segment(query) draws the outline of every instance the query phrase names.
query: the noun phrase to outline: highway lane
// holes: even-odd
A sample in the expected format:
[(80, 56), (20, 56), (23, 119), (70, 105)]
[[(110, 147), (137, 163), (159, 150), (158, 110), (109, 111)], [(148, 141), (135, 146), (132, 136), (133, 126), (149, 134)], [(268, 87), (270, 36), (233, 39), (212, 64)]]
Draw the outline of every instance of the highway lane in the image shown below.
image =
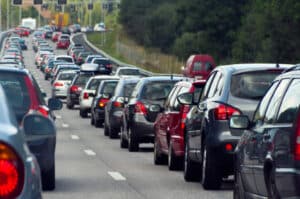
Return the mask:
[[(130, 153), (126, 150), (119, 148), (119, 139), (111, 140), (104, 136), (103, 132), (103, 128), (96, 128), (90, 125), (90, 118), (83, 119), (79, 117), (79, 110), (68, 110), (65, 106), (62, 110), (56, 112), (57, 118), (56, 122), (57, 128), (56, 171), (56, 190), (49, 192), (43, 192), (44, 199), (80, 199), (84, 198), (93, 199), (105, 198), (119, 199), (135, 199), (145, 198), (180, 199), (185, 198), (192, 199), (196, 198), (227, 199), (232, 198), (232, 182), (225, 183), (221, 191), (204, 191), (200, 183), (189, 183), (185, 182), (181, 171), (169, 172), (166, 166), (155, 166), (153, 163), (153, 144), (144, 144), (138, 153)], [(29, 45), (29, 51), (24, 51), (25, 63), (28, 69), (31, 70), (43, 90), (47, 92), (49, 98), (51, 95), (49, 81), (45, 81), (41, 72), (37, 70), (34, 64), (34, 53), (31, 46), (31, 41), (26, 41)], [(56, 54), (65, 54), (65, 50), (57, 50)]]

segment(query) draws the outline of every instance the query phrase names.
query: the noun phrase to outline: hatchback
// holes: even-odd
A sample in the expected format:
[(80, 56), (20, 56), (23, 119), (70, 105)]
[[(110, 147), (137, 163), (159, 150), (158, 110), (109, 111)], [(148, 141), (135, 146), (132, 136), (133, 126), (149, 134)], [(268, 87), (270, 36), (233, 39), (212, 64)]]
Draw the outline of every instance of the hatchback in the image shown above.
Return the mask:
[(162, 111), (157, 117), (154, 126), (155, 130), (154, 153), (154, 164), (161, 164), (167, 162), (164, 160), (168, 160), (168, 167), (170, 170), (174, 170), (182, 168), (183, 164), (184, 151), (185, 141), (185, 136), (184, 132), (185, 126), (185, 120), (188, 112), (193, 105), (182, 105), (178, 102), (177, 97), (182, 94), (188, 92), (193, 94), (193, 98), (198, 101), (205, 85), (206, 80), (194, 81), (191, 79), (178, 82), (174, 87), (170, 93), (164, 105), (161, 109)]
[(121, 130), (121, 135), (125, 140), (128, 144), (128, 151), (138, 151), (140, 143), (154, 143), (154, 123), (159, 110), (153, 109), (151, 105), (158, 105), (162, 106), (167, 97), (172, 89), (175, 83), (182, 79), (181, 77), (176, 77), (172, 75), (170, 76), (162, 76), (142, 78), (139, 82), (134, 89), (130, 98), (128, 102), (125, 106), (123, 116), (123, 124)]
[(73, 70), (69, 70), (65, 71), (61, 71), (54, 80), (52, 86), (52, 97), (57, 98), (66, 98), (67, 96), (67, 91), (72, 81), (79, 71)]
[(197, 177), (202, 179), (202, 184), (205, 189), (219, 189), (223, 179), (233, 174), (234, 168), (234, 149), (242, 133), (241, 131), (230, 131), (229, 126), (229, 119), (232, 115), (243, 114), (247, 115), (251, 117), (259, 101), (263, 96), (273, 80), (277, 76), (285, 69), (291, 67), (291, 65), (268, 64), (240, 64), (220, 66), (213, 70), (208, 79), (198, 105), (192, 108), (187, 115), (185, 132), (186, 136), (184, 174), (184, 178), (189, 181)]
[(300, 76), (299, 65), (296, 69), (281, 75), (274, 80), (272, 85), (258, 106), (254, 115), (253, 120), (250, 121), (248, 116), (243, 115), (237, 116), (233, 116), (230, 120), (230, 126), (232, 131), (239, 130), (245, 130), (236, 148), (236, 156), (234, 198), (271, 198), (275, 199), (284, 198), (300, 198), (299, 188), (300, 152), (300, 113), (299, 109), (300, 105)]

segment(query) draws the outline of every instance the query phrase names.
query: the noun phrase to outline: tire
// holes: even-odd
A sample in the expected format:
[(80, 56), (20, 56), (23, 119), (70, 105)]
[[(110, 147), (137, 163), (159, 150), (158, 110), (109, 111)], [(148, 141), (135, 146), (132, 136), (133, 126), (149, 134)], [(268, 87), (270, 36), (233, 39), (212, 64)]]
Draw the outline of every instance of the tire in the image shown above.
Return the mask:
[(83, 118), (87, 118), (88, 114), (89, 113), (85, 110), (81, 110), (80, 108), (79, 115)]
[(50, 170), (46, 172), (42, 172), (42, 186), (43, 190), (54, 190), (55, 188), (55, 165), (53, 165), (53, 166)]
[(204, 148), (202, 158), (202, 180), (201, 182), (204, 189), (209, 190), (216, 190), (220, 189), (222, 182), (222, 175), (220, 174), (220, 170), (217, 165), (218, 165), (217, 161), (213, 158), (215, 157), (213, 153), (204, 146)]
[[(104, 122), (104, 134), (105, 136), (109, 136), (109, 130), (106, 124)], [(96, 120), (96, 122), (97, 122), (97, 121)]]
[(68, 102), (67, 100), (67, 108), (69, 109), (73, 109), (74, 108), (74, 104), (72, 102)]
[(266, 181), (267, 183), (268, 198), (276, 199), (280, 199), (281, 198), (276, 186), (275, 179), (275, 175), (273, 170), (268, 176)]
[(113, 128), (110, 127), (109, 130), (109, 137), (112, 139), (118, 138), (119, 134), (118, 136), (119, 131), (117, 129)]
[(178, 157), (174, 154), (173, 147), (173, 145), (171, 141), (170, 142), (168, 150), (168, 166), (169, 170), (180, 170), (182, 167), (182, 158)]
[(120, 143), (120, 148), (128, 148), (128, 141), (124, 139), (124, 136), (122, 126), (121, 128)]
[(135, 152), (139, 150), (139, 144), (131, 128), (129, 128), (128, 131), (128, 148), (129, 152)]
[(48, 80), (48, 77), (45, 75), (44, 79), (47, 80)]
[(163, 165), (167, 164), (167, 157), (163, 154), (158, 151), (160, 151), (159, 148), (156, 137), (154, 143), (154, 164), (157, 165)]
[(199, 181), (201, 179), (201, 175), (200, 164), (197, 163), (192, 160), (189, 155), (189, 146), (187, 140), (188, 139), (186, 139), (184, 155), (184, 166), (183, 171), (185, 181), (189, 182), (194, 181)]
[(241, 177), (240, 172), (236, 170), (235, 172), (234, 181), (233, 199), (245, 199), (244, 193), (245, 195), (245, 193), (241, 179)]

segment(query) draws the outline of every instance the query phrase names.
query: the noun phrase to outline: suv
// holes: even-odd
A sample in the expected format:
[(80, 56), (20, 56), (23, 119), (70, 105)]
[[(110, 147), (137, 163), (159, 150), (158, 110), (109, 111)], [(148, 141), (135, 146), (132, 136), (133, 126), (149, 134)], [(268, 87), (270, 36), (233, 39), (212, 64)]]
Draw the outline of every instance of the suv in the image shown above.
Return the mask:
[(299, 65), (295, 70), (285, 73), (276, 78), (257, 108), (252, 121), (250, 122), (248, 117), (243, 115), (239, 116), (233, 116), (230, 121), (230, 126), (233, 131), (238, 130), (245, 130), (236, 148), (236, 161), (234, 194), (234, 198), (244, 198), (246, 195), (251, 196), (279, 199), (277, 198), (300, 198), (299, 187), (300, 140), (300, 114), (299, 110), (300, 104), (300, 76)]
[(232, 115), (244, 114), (251, 117), (259, 101), (263, 96), (273, 80), (278, 75), (285, 69), (292, 65), (267, 64), (254, 64), (240, 64), (220, 66), (213, 70), (208, 79), (200, 100), (198, 106), (192, 108), (187, 116), (186, 125), (184, 177), (188, 181), (193, 180), (197, 177), (201, 177), (202, 184), (205, 189), (219, 189), (223, 178), (233, 174), (234, 168), (234, 149), (242, 133), (241, 131), (230, 131), (229, 126), (229, 120)]
[(172, 76), (162, 76), (142, 78), (139, 82), (135, 87), (129, 100), (124, 109), (123, 118), (123, 128), (121, 128), (121, 135), (126, 142), (128, 142), (128, 150), (132, 152), (133, 151), (138, 151), (140, 143), (154, 143), (154, 124), (156, 117), (160, 110), (152, 106), (158, 105), (162, 106), (165, 100), (169, 94), (173, 87), (175, 83), (182, 79), (181, 77), (176, 77)]
[(177, 97), (181, 94), (188, 92), (193, 94), (195, 99), (199, 100), (201, 94), (206, 81), (205, 80), (195, 81), (187, 80), (185, 81), (181, 81), (176, 84), (170, 93), (162, 109), (163, 110), (157, 117), (154, 126), (155, 131), (154, 152), (154, 164), (161, 164), (165, 162), (166, 158), (168, 158), (168, 166), (170, 170), (174, 170), (182, 168), (183, 164), (184, 150), (184, 136), (185, 122), (186, 116), (191, 106), (189, 105), (182, 105), (178, 102)]

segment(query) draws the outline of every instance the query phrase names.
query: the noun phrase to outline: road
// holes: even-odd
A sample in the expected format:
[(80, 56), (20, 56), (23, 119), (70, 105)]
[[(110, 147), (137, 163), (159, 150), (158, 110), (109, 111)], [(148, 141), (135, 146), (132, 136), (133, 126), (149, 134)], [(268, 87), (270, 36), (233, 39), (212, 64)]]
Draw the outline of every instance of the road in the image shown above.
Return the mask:
[[(232, 182), (225, 182), (220, 191), (205, 191), (199, 182), (189, 183), (184, 181), (182, 171), (170, 172), (166, 166), (155, 166), (153, 163), (153, 144), (148, 144), (142, 145), (140, 151), (135, 153), (130, 153), (126, 150), (119, 148), (119, 139), (111, 140), (104, 136), (103, 128), (96, 128), (90, 125), (90, 118), (84, 119), (80, 118), (78, 109), (72, 110), (68, 110), (65, 105), (63, 109), (55, 113), (57, 117), (56, 123), (57, 129), (56, 168), (56, 190), (42, 193), (45, 199), (100, 199), (98, 198), (109, 199), (167, 199), (227, 199), (232, 198)], [(31, 39), (26, 39), (30, 50), (24, 51), (25, 63), (27, 68), (33, 73), (41, 88), (47, 92), (47, 96), (50, 97), (50, 85), (49, 81), (45, 81), (41, 72), (37, 70), (34, 64), (34, 52), (31, 45)], [(65, 54), (65, 50), (58, 50), (55, 54)]]

